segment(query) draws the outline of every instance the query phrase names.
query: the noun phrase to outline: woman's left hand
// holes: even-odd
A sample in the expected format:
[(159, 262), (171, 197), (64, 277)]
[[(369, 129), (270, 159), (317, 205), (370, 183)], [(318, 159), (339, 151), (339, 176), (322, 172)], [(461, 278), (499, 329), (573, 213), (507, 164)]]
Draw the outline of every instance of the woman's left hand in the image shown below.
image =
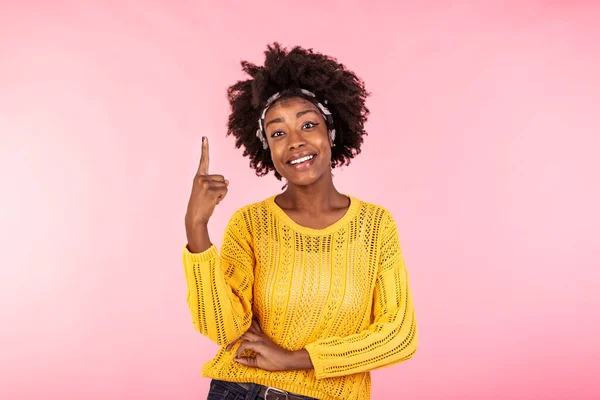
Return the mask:
[[(263, 333), (257, 321), (253, 320), (249, 329), (238, 339), (227, 346), (226, 350), (229, 351), (235, 343), (241, 340), (242, 342), (237, 351), (235, 361), (246, 366), (258, 368), (269, 371), (282, 371), (295, 369), (295, 362), (298, 358), (294, 351), (287, 350), (279, 346)], [(255, 357), (251, 357), (241, 356), (247, 351), (255, 352)]]

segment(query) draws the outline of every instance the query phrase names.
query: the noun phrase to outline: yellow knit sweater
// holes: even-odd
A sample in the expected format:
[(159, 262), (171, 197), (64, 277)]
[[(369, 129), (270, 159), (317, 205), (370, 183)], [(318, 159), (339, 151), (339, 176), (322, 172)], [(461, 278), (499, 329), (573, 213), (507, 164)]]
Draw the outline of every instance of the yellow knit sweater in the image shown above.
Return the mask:
[[(371, 390), (370, 371), (406, 360), (414, 355), (417, 345), (417, 331), (412, 299), (395, 223), (390, 213), (382, 207), (361, 201), (350, 196), (351, 204), (345, 216), (326, 229), (313, 229), (296, 224), (276, 203), (274, 197), (238, 210), (229, 221), (219, 254), (214, 246), (201, 253), (190, 253), (186, 246), (183, 251), (183, 261), (188, 288), (187, 300), (195, 328), (222, 347), (214, 358), (203, 367), (202, 376), (236, 382), (252, 382), (319, 399), (369, 399)], [(248, 330), (253, 318), (257, 319), (264, 333), (280, 346), (289, 350), (307, 349), (315, 369), (272, 372), (244, 366), (234, 361), (238, 345), (228, 352), (224, 347)]]

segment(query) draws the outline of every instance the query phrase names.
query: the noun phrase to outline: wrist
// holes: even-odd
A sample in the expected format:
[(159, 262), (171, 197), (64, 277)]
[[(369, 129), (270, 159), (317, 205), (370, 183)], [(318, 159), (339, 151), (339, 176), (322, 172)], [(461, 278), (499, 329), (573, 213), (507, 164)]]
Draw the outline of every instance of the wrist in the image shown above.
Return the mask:
[(312, 369), (313, 365), (308, 352), (305, 348), (297, 351), (291, 351), (290, 358), (290, 370), (303, 370)]
[(187, 218), (187, 216), (186, 215), (185, 222), (185, 226), (187, 230), (193, 231), (199, 229), (203, 229), (208, 227), (208, 220), (204, 221), (204, 220), (199, 221), (195, 221)]
[(204, 251), (210, 248), (211, 244), (210, 239), (208, 233), (207, 223), (200, 222), (196, 222), (192, 225), (186, 221), (186, 236), (188, 244), (188, 250), (193, 253), (199, 253)]

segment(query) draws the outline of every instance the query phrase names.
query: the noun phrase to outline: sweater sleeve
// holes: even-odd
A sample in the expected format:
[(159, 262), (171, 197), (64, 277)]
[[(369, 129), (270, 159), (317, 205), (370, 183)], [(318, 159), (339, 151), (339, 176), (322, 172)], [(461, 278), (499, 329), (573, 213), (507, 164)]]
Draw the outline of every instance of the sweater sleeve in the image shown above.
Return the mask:
[(192, 317), (194, 327), (200, 332), (221, 346), (231, 343), (245, 332), (252, 323), (252, 300), (255, 262), (249, 222), (239, 210), (231, 218), (226, 228), (220, 254), (214, 245), (202, 253), (191, 253), (185, 245), (183, 252), (183, 262), (187, 286), (187, 301)]
[(390, 213), (386, 211), (383, 216), (379, 241), (380, 248), (378, 273), (373, 294), (371, 325), (364, 331), (344, 337), (333, 337), (310, 343), (306, 347), (312, 361), (317, 379), (343, 376), (367, 371), (384, 367), (401, 362), (410, 358), (415, 354), (417, 346), (417, 330), (412, 298), (409, 286), (408, 277), (401, 251), (399, 239), (395, 223)]

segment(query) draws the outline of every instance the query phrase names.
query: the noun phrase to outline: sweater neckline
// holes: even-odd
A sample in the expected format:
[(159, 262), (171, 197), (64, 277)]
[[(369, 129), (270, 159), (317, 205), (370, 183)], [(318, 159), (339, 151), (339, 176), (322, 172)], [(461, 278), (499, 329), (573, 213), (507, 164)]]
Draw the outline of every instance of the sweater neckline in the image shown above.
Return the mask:
[(345, 225), (355, 217), (360, 206), (360, 200), (359, 200), (352, 196), (344, 194), (350, 201), (350, 204), (344, 215), (339, 219), (327, 227), (318, 229), (301, 225), (296, 222), (275, 202), (275, 198), (279, 195), (272, 196), (265, 201), (275, 215), (288, 226), (300, 233), (316, 235), (324, 235), (329, 234), (337, 230), (341, 227)]

